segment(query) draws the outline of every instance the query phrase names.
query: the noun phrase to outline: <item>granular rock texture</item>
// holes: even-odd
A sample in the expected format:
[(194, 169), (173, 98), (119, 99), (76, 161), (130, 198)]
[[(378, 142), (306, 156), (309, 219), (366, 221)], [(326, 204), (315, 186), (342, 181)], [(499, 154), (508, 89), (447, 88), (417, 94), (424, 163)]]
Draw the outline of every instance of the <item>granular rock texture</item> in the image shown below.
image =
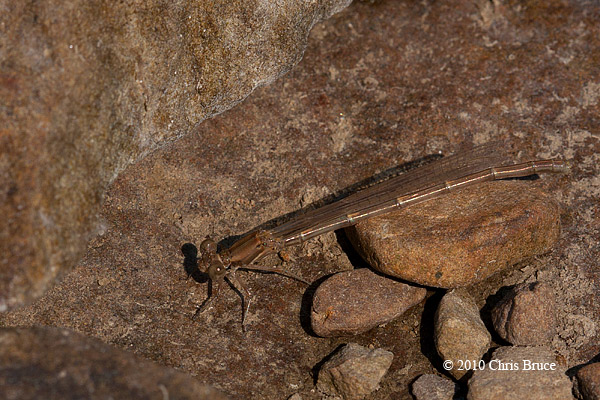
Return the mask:
[(552, 399), (557, 400), (573, 400), (571, 382), (565, 373), (565, 368), (559, 364), (551, 350), (546, 347), (539, 347), (502, 347), (494, 351), (490, 361), (484, 369), (476, 370), (468, 384), (469, 385), (467, 400), (483, 400), (517, 398), (521, 399), (542, 400)]
[(448, 379), (435, 374), (424, 374), (417, 379), (412, 385), (412, 393), (416, 400), (450, 400), (454, 399), (457, 388), (455, 383)]
[(356, 270), (341, 272), (329, 278), (319, 286), (315, 294), (311, 311), (311, 324), (315, 333), (323, 337), (348, 335), (362, 333), (374, 327), (392, 320), (400, 316), (408, 309), (423, 300), (426, 294), (426, 289), (413, 286), (384, 277), (373, 272), (366, 268)]
[(317, 387), (320, 391), (330, 395), (337, 395), (348, 400), (355, 400), (362, 399), (378, 388), (379, 382), (390, 366), (394, 356), (391, 352), (381, 349), (369, 349), (350, 342), (333, 355), (321, 368), (318, 376)]
[(15, 399), (24, 400), (45, 399), (49, 400), (92, 399), (139, 399), (160, 398), (165, 399), (226, 400), (227, 396), (208, 386), (200, 384), (188, 375), (139, 358), (127, 352), (66, 329), (43, 327), (35, 328), (0, 328), (0, 398), (7, 400)]
[(497, 333), (505, 340), (514, 345), (549, 345), (556, 332), (556, 316), (557, 310), (555, 296), (550, 286), (544, 283), (521, 284), (511, 289), (494, 307), (491, 312), (493, 325)]
[(528, 182), (490, 182), (463, 189), (445, 196), (401, 210), (362, 221), (348, 230), (351, 239), (365, 259), (380, 272), (412, 282), (434, 287), (451, 288), (473, 284), (514, 265), (521, 260), (548, 251), (557, 240), (560, 232), (559, 210), (557, 204), (546, 194), (531, 187)]
[(4, 216), (0, 229), (0, 311), (38, 297), (81, 256), (90, 237), (106, 228), (97, 222), (99, 206), (108, 185), (126, 166), (165, 142), (182, 136), (202, 120), (228, 109), (243, 99), (258, 86), (271, 82), (300, 61), (308, 34), (314, 24), (347, 6), (351, 0), (288, 1), (274, 2), (261, 0), (216, 2), (194, 1), (149, 1), (119, 2), (110, 0), (88, 1), (84, 0), (28, 2), (0, 0), (0, 201), (0, 215)]
[(458, 290), (454, 290), (444, 295), (435, 313), (434, 337), (436, 348), (441, 358), (445, 361), (450, 361), (448, 372), (458, 379), (470, 372), (488, 350), (491, 340), (491, 336), (480, 317), (477, 306), (471, 297), (465, 292)]
[(580, 396), (584, 400), (596, 400), (600, 399), (600, 363), (596, 362), (585, 366), (577, 371), (575, 378), (576, 384), (576, 389)]

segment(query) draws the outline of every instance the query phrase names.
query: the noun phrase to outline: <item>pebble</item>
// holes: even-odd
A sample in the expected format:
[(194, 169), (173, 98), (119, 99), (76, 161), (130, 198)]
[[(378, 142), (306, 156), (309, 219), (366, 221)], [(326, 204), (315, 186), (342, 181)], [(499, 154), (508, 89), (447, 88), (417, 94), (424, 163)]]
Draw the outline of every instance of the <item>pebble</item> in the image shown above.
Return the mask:
[(542, 191), (534, 187), (531, 182), (515, 181), (499, 181), (479, 184), (405, 209), (361, 221), (353, 227), (347, 228), (348, 237), (362, 257), (375, 269), (383, 273), (411, 282), (433, 287), (452, 288), (471, 285), (509, 267), (526, 258), (548, 251), (558, 238), (560, 230), (559, 209), (555, 201)]
[(461, 290), (451, 290), (442, 298), (435, 314), (434, 327), (434, 338), (437, 351), (443, 361), (452, 361), (452, 367), (447, 371), (458, 380), (470, 371), (471, 366), (466, 364), (467, 361), (474, 363), (479, 361), (489, 348), (491, 340), (491, 336), (480, 317), (479, 309), (472, 298), (466, 293)]
[(98, 287), (99, 286), (105, 286), (110, 283), (110, 279), (106, 277), (102, 277), (97, 280)]
[(583, 400), (600, 400), (600, 363), (592, 363), (578, 370), (575, 378), (577, 391)]
[(416, 400), (452, 400), (457, 392), (457, 387), (455, 383), (445, 378), (432, 374), (424, 374), (412, 383), (412, 393)]
[(369, 349), (354, 343), (349, 343), (336, 352), (328, 361), (323, 364), (318, 374), (317, 389), (326, 394), (334, 396), (340, 396), (347, 400), (357, 400), (365, 397), (377, 389), (380, 381), (391, 365), (393, 358), (393, 353), (382, 349)]
[(534, 283), (526, 283), (513, 287), (491, 310), (492, 322), (495, 330), (503, 339), (514, 345), (543, 345), (550, 344), (556, 332), (556, 302), (554, 292), (548, 284), (538, 282)]
[[(558, 364), (553, 353), (549, 348), (541, 346), (539, 347), (502, 347), (494, 351), (491, 360), (484, 369), (475, 371), (468, 383), (468, 400), (515, 399), (540, 400), (573, 400), (571, 382), (565, 373), (565, 369)], [(535, 369), (531, 366), (540, 367)]]
[(327, 337), (359, 334), (396, 318), (401, 315), (412, 306), (422, 301), (426, 294), (426, 289), (409, 285), (377, 274), (367, 268), (363, 268), (335, 274), (325, 281), (317, 288), (314, 296), (311, 314), (312, 328), (317, 335)]

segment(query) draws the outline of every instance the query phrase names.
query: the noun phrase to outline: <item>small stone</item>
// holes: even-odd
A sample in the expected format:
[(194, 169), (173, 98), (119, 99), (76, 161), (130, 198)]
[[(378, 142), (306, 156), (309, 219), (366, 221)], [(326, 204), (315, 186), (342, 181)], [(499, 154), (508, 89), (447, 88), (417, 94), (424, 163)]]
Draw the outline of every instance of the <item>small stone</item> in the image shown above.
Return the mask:
[(476, 370), (468, 383), (468, 400), (514, 399), (543, 400), (551, 399), (556, 400), (572, 400), (572, 385), (565, 373), (565, 369), (558, 364), (552, 351), (545, 347), (501, 347), (494, 352), (491, 360), (484, 369)]
[(445, 378), (431, 374), (424, 374), (412, 383), (412, 393), (416, 400), (452, 400), (457, 390), (457, 387), (455, 383)]
[(435, 315), (434, 327), (435, 331), (434, 336), (436, 348), (443, 361), (452, 361), (452, 367), (447, 371), (460, 380), (472, 367), (466, 361), (475, 363), (480, 360), (490, 346), (491, 336), (480, 317), (479, 310), (473, 299), (465, 293), (458, 290), (453, 290), (445, 295), (441, 300)]
[(529, 182), (515, 181), (498, 181), (484, 183), (391, 213), (364, 220), (347, 230), (349, 238), (362, 256), (375, 269), (383, 273), (409, 281), (432, 287), (452, 288), (471, 285), (507, 268), (528, 257), (548, 251), (559, 237), (559, 209), (555, 202), (547, 195)]
[(100, 277), (97, 282), (99, 286), (105, 286), (110, 283), (110, 279), (109, 279), (106, 277)]
[(576, 375), (576, 388), (583, 400), (600, 400), (600, 363), (593, 363), (581, 368)]
[(66, 329), (46, 327), (35, 327), (31, 328), (0, 328), (0, 399), (60, 399), (64, 400), (77, 399), (198, 399), (223, 400), (227, 398), (224, 394), (209, 386), (201, 384), (189, 375), (137, 357), (130, 353)]
[(514, 345), (543, 345), (550, 344), (556, 332), (556, 303), (554, 294), (551, 287), (544, 283), (526, 283), (514, 287), (491, 311), (493, 326), (500, 337)]
[(401, 315), (412, 306), (422, 301), (426, 294), (426, 289), (412, 286), (381, 276), (366, 268), (363, 268), (339, 273), (329, 278), (318, 287), (314, 296), (311, 315), (312, 328), (317, 335), (326, 337), (359, 334), (394, 319)]
[(317, 384), (317, 390), (327, 394), (340, 396), (347, 400), (354, 400), (363, 398), (377, 389), (380, 381), (390, 367), (393, 357), (393, 353), (382, 349), (369, 349), (354, 343), (349, 343), (333, 355), (331, 359), (324, 363), (319, 372)]

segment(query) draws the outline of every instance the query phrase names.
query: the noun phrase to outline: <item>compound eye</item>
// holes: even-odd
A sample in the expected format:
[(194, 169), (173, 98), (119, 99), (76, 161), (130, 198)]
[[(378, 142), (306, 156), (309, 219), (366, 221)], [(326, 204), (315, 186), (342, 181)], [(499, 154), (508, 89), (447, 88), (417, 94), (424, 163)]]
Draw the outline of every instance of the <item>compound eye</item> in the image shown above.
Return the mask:
[(213, 280), (221, 278), (226, 274), (226, 267), (220, 263), (216, 263), (210, 266), (208, 273), (210, 278)]
[(215, 241), (209, 238), (206, 238), (200, 245), (201, 252), (204, 254), (216, 253), (217, 249), (217, 245)]

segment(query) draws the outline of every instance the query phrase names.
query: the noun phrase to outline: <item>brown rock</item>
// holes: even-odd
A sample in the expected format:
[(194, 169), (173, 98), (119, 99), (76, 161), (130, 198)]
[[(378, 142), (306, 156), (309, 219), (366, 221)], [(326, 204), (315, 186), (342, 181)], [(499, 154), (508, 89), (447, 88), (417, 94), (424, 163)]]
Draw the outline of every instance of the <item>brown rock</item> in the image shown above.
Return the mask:
[(570, 380), (565, 374), (565, 369), (557, 363), (553, 353), (546, 347), (501, 347), (494, 352), (491, 360), (484, 369), (476, 370), (468, 383), (468, 400), (515, 399), (542, 400), (573, 400), (571, 392), (572, 386)]
[(416, 400), (452, 400), (457, 390), (456, 384), (450, 380), (437, 375), (429, 374), (423, 374), (412, 384), (412, 393)]
[(453, 362), (448, 370), (458, 380), (475, 367), (469, 363), (477, 363), (489, 348), (491, 337), (480, 317), (479, 310), (473, 300), (465, 293), (457, 290), (453, 290), (445, 295), (441, 300), (435, 315), (435, 326), (434, 338), (437, 351), (441, 358), (445, 361)]
[(449, 194), (440, 198), (361, 222), (349, 230), (350, 239), (364, 258), (376, 269), (384, 273), (427, 286), (449, 288), (465, 286), (482, 280), (528, 257), (548, 251), (556, 241), (560, 232), (558, 207), (546, 194), (532, 186), (531, 182), (503, 181), (485, 183)]
[(412, 286), (381, 276), (365, 268), (355, 270), (342, 272), (334, 275), (321, 284), (316, 291), (313, 301), (311, 316), (312, 327), (315, 333), (324, 337), (358, 334), (398, 317), (411, 307), (423, 300), (427, 289)]
[(584, 400), (600, 400), (600, 363), (593, 363), (579, 369), (576, 375), (576, 387), (580, 397)]
[(0, 311), (40, 296), (56, 278), (70, 268), (81, 255), (90, 236), (104, 229), (98, 223), (97, 212), (106, 188), (126, 166), (168, 140), (180, 137), (202, 120), (228, 109), (243, 99), (258, 86), (271, 82), (300, 60), (309, 30), (315, 23), (348, 5), (351, 0), (289, 1), (284, 3), (235, 1), (219, 2), (186, 1), (106, 2), (69, 1), (19, 2), (0, 0), (0, 96), (2, 103), (0, 111), (0, 213), (5, 219), (0, 228)]
[[(567, 213), (561, 216), (566, 233), (557, 255), (561, 261), (546, 270), (556, 281), (557, 295), (568, 302), (569, 319), (559, 343), (572, 363), (598, 353), (600, 302), (596, 301), (600, 275), (595, 273), (600, 247), (594, 245), (600, 193), (598, 182), (598, 68), (600, 64), (600, 2), (493, 2), (513, 13), (507, 30), (480, 31), (474, 2), (414, 2), (376, 1), (374, 6), (362, 2), (312, 29), (310, 49), (293, 72), (269, 87), (258, 90), (231, 111), (201, 124), (199, 133), (154, 153), (121, 174), (106, 204), (108, 233), (93, 241), (84, 260), (63, 282), (32, 306), (0, 316), (0, 325), (46, 324), (68, 326), (169, 366), (173, 365), (242, 399), (263, 398), (280, 399), (298, 391), (305, 399), (315, 398), (307, 372), (321, 356), (328, 353), (332, 341), (308, 336), (299, 324), (303, 285), (273, 275), (239, 274), (253, 294), (247, 335), (240, 334), (240, 298), (235, 292), (223, 293), (214, 311), (194, 323), (188, 319), (205, 297), (207, 284), (185, 279), (180, 248), (185, 241), (197, 244), (208, 233), (221, 239), (246, 232), (267, 220), (296, 210), (304, 193), (312, 188), (338, 191), (389, 167), (443, 150), (451, 153), (463, 144), (510, 137), (517, 140), (516, 150), (548, 157), (560, 154), (574, 166), (571, 176), (545, 178), (531, 184), (544, 187), (564, 204)], [(374, 329), (360, 336), (362, 341), (393, 351), (397, 356), (375, 398), (408, 398), (408, 387), (417, 374), (433, 372), (429, 360), (420, 353), (419, 331), (412, 311), (410, 324), (392, 323), (384, 330)], [(311, 280), (340, 267), (295, 248), (291, 270)], [(231, 208), (237, 199), (257, 201), (254, 207)], [(100, 288), (96, 283), (104, 275), (112, 282)], [(320, 253), (333, 255), (336, 245)]]
[(543, 283), (526, 283), (514, 287), (491, 311), (493, 325), (497, 333), (504, 339), (514, 345), (545, 345), (550, 343), (556, 331), (556, 306), (555, 297), (551, 287)]
[(346, 399), (361, 399), (377, 389), (380, 381), (391, 365), (394, 356), (391, 352), (381, 349), (371, 350), (351, 342), (338, 351), (331, 359), (324, 363), (319, 372), (317, 386), (320, 391), (332, 395), (338, 395)]
[(48, 327), (36, 327), (34, 328), (0, 328), (0, 398), (25, 400), (32, 399), (105, 399), (109, 398), (132, 399), (166, 398), (219, 400), (228, 398), (212, 387), (201, 384), (190, 376), (167, 367), (163, 367), (103, 343), (68, 330)]

